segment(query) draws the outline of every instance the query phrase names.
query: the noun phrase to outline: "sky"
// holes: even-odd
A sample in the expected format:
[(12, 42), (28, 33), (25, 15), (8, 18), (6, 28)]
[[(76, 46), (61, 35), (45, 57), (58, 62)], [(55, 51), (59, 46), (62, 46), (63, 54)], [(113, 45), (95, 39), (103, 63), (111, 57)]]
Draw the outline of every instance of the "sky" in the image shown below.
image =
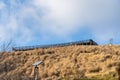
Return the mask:
[(17, 46), (36, 45), (61, 43), (66, 42), (76, 41), (83, 40), (91, 39), (95, 40), (98, 44), (108, 44), (110, 39), (112, 38), (114, 44), (120, 44), (120, 0), (0, 0), (0, 39), (1, 43), (5, 41), (13, 40), (14, 44)]

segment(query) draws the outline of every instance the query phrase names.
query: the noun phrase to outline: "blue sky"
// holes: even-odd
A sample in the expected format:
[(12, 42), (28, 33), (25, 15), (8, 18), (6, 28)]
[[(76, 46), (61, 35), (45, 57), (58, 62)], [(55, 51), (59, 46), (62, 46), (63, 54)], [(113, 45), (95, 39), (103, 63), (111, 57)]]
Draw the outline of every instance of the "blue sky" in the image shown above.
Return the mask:
[(105, 44), (109, 43), (109, 38), (113, 38), (114, 45), (115, 44), (120, 44), (120, 0), (0, 0), (0, 38), (1, 42), (8, 41), (12, 39), (13, 40), (15, 45), (19, 46), (28, 45), (47, 44), (51, 44), (65, 42), (76, 41), (81, 40), (92, 39), (96, 41), (97, 43), (101, 44)]

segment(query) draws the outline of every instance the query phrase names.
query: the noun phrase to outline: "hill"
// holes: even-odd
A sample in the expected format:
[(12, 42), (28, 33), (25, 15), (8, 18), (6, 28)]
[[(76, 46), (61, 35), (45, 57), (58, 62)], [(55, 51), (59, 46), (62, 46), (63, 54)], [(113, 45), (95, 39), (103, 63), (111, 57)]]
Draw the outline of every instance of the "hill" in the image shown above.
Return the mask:
[(105, 45), (103, 46), (74, 46), (58, 47), (43, 49), (37, 49), (25, 51), (18, 51), (12, 52), (0, 53), (0, 80), (33, 80), (34, 71), (34, 67), (31, 65), (35, 62), (38, 61), (42, 61), (44, 62), (40, 65), (39, 66), (39, 80), (40, 78), (43, 80), (118, 80), (116, 79), (120, 76), (118, 68), (120, 68), (119, 63), (120, 65), (120, 47), (119, 45), (115, 45), (109, 46), (110, 45)]

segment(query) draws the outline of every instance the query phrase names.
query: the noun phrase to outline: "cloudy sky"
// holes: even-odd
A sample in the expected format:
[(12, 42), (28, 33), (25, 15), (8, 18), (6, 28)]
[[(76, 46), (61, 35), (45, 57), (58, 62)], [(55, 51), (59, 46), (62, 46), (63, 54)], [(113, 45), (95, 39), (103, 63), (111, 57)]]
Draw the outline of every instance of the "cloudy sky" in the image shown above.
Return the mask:
[(8, 41), (12, 39), (16, 45), (28, 45), (45, 44), (62, 43), (60, 42), (76, 41), (81, 40), (92, 39), (99, 43), (100, 44), (105, 44), (109, 43), (109, 39), (113, 37), (113, 42), (116, 44), (120, 44), (120, 0), (0, 0), (0, 41)]

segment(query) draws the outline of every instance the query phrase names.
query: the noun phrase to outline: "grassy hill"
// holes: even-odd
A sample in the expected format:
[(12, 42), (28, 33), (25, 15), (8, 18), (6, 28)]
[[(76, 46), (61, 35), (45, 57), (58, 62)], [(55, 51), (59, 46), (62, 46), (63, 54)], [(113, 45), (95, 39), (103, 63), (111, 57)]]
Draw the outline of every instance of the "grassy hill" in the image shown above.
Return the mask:
[(103, 45), (105, 46), (73, 46), (61, 47), (57, 47), (45, 49), (37, 49), (26, 51), (18, 51), (14, 52), (0, 53), (0, 80), (33, 80), (34, 68), (32, 65), (34, 62), (39, 61), (43, 61), (43, 65), (42, 63), (39, 67), (39, 78), (41, 78), (43, 80), (117, 80), (118, 76), (120, 76), (118, 68), (120, 68), (119, 63), (120, 65), (120, 46), (118, 45), (111, 46), (107, 45)]

